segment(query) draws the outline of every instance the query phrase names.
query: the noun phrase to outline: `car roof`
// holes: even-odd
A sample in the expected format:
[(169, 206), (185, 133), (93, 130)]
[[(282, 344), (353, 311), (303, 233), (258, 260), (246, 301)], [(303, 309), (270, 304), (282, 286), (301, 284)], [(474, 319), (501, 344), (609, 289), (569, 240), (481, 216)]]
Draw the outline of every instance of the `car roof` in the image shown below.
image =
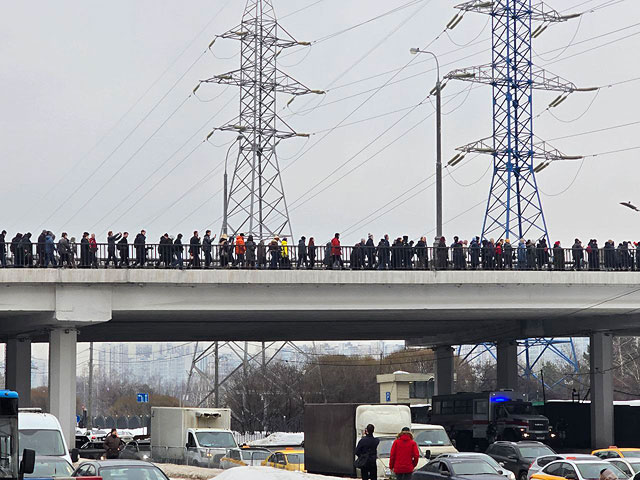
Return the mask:
[(100, 467), (119, 466), (149, 466), (156, 467), (151, 463), (146, 461), (140, 460), (116, 459), (111, 459), (109, 460), (92, 460), (81, 462), (81, 464), (85, 464), (89, 463), (97, 465)]
[(18, 411), (18, 426), (19, 430), (43, 429), (44, 430), (56, 430), (61, 431), (61, 427), (57, 418), (53, 415), (48, 413), (32, 411)]
[(65, 461), (66, 463), (70, 463), (65, 458), (61, 456), (41, 455), (36, 455), (35, 460), (38, 461), (54, 461), (52, 460), (59, 461)]
[(412, 423), (410, 428), (412, 429), (410, 430), (444, 430), (444, 427), (440, 425), (426, 424), (416, 423)]
[(304, 450), (302, 449), (291, 449), (289, 450), (285, 449), (281, 449), (279, 450), (275, 450), (275, 453), (293, 454), (297, 454), (304, 453)]

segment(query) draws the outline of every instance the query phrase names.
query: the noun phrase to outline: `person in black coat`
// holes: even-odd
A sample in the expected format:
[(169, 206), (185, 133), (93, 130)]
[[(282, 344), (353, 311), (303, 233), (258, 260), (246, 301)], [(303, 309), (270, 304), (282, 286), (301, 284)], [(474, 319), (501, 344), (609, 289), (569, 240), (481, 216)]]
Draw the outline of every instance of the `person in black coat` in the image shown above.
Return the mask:
[(85, 268), (89, 267), (90, 263), (90, 254), (89, 233), (84, 231), (80, 244), (80, 250), (81, 260), (80, 264), (81, 268)]
[(199, 236), (198, 231), (194, 231), (193, 237), (191, 237), (190, 241), (190, 245), (189, 252), (191, 256), (190, 265), (195, 268), (200, 268), (200, 253), (201, 245)]
[(181, 269), (183, 269), (183, 246), (182, 242), (183, 234), (179, 233), (173, 243), (172, 248), (172, 252), (175, 257), (172, 263), (172, 266), (177, 266)]
[(112, 231), (108, 232), (107, 242), (108, 246), (107, 247), (107, 251), (108, 255), (105, 263), (105, 267), (108, 266), (110, 261), (112, 260), (115, 267), (118, 267), (115, 254), (116, 247), (116, 243), (122, 236), (120, 232), (114, 235)]
[(38, 266), (44, 266), (45, 250), (45, 242), (47, 231), (44, 229), (37, 239), (36, 254), (38, 258)]
[(120, 257), (120, 266), (127, 265), (125, 266), (129, 267), (129, 253), (128, 236), (128, 232), (124, 232), (121, 239), (118, 241), (117, 245)]
[(0, 267), (6, 267), (6, 242), (5, 238), (7, 233), (6, 230), (2, 230), (0, 234)]
[(309, 269), (313, 269), (315, 265), (316, 259), (316, 248), (314, 236), (309, 239), (308, 247)]
[(134, 245), (136, 252), (136, 266), (140, 267), (144, 267), (146, 263), (146, 230), (141, 230), (140, 234), (137, 234), (134, 240)]
[(454, 236), (454, 241), (451, 245), (452, 253), (452, 257), (454, 269), (459, 270), (465, 269), (465, 262), (463, 249), (463, 245), (460, 241), (458, 236)]
[(375, 245), (373, 235), (369, 232), (368, 237), (366, 242), (366, 246), (367, 266), (370, 269), (374, 269), (376, 264), (375, 251)]
[(305, 242), (307, 237), (302, 236), (299, 241), (298, 245), (297, 258), (297, 269), (301, 269), (300, 268), (303, 263), (305, 268), (308, 268), (308, 260), (307, 247)]
[(377, 448), (379, 443), (379, 439), (374, 437), (373, 434), (375, 429), (373, 424), (368, 424), (363, 436), (359, 441), (356, 447), (356, 455), (358, 459), (364, 461), (364, 466), (361, 468), (362, 480), (377, 480)]
[(577, 238), (576, 238), (572, 247), (572, 256), (573, 260), (574, 270), (581, 270), (583, 265), (584, 259), (584, 250), (581, 241)]
[(428, 264), (427, 245), (425, 236), (422, 236), (415, 246), (415, 250), (417, 257), (417, 269), (426, 269)]
[(212, 253), (212, 242), (215, 240), (216, 236), (211, 237), (211, 230), (206, 230), (205, 235), (202, 241), (202, 249), (204, 254), (205, 262), (205, 267), (210, 267), (213, 261), (211, 251)]
[(503, 247), (504, 269), (511, 270), (513, 266), (513, 248), (509, 239), (506, 239)]
[(22, 237), (20, 244), (20, 250), (22, 254), (22, 265), (28, 267), (33, 266), (33, 253), (31, 237), (33, 235), (29, 232)]

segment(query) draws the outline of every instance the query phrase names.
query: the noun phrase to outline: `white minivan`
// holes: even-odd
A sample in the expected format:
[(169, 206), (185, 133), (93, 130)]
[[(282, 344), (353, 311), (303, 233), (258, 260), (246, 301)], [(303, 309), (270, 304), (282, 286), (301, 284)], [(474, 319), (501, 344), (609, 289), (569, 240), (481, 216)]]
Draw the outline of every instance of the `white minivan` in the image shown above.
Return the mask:
[(54, 456), (61, 457), (72, 463), (69, 451), (65, 441), (59, 421), (54, 415), (42, 412), (40, 408), (20, 408), (18, 416), (19, 444), (21, 451), (26, 448), (34, 450), (38, 456)]

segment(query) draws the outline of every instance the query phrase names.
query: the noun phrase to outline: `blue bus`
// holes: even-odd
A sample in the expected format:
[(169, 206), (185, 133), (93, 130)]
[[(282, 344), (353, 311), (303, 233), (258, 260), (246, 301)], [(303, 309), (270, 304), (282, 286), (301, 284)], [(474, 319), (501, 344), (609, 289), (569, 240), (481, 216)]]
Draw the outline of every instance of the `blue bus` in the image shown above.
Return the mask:
[(22, 459), (19, 464), (18, 459), (18, 396), (17, 392), (8, 390), (0, 390), (0, 480), (8, 479), (13, 480), (21, 479), (25, 473), (32, 473), (34, 468), (35, 458), (35, 451), (31, 450), (25, 449), (22, 455)]

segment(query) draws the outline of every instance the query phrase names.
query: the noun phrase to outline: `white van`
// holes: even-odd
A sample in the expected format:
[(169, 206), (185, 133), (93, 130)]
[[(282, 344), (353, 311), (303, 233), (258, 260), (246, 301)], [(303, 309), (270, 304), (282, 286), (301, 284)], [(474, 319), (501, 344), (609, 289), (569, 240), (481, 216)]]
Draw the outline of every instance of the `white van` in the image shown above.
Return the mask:
[(61, 457), (72, 463), (69, 451), (65, 441), (59, 421), (54, 415), (42, 412), (40, 408), (20, 408), (18, 415), (19, 446), (21, 452), (25, 448), (34, 450), (38, 456), (56, 456)]

